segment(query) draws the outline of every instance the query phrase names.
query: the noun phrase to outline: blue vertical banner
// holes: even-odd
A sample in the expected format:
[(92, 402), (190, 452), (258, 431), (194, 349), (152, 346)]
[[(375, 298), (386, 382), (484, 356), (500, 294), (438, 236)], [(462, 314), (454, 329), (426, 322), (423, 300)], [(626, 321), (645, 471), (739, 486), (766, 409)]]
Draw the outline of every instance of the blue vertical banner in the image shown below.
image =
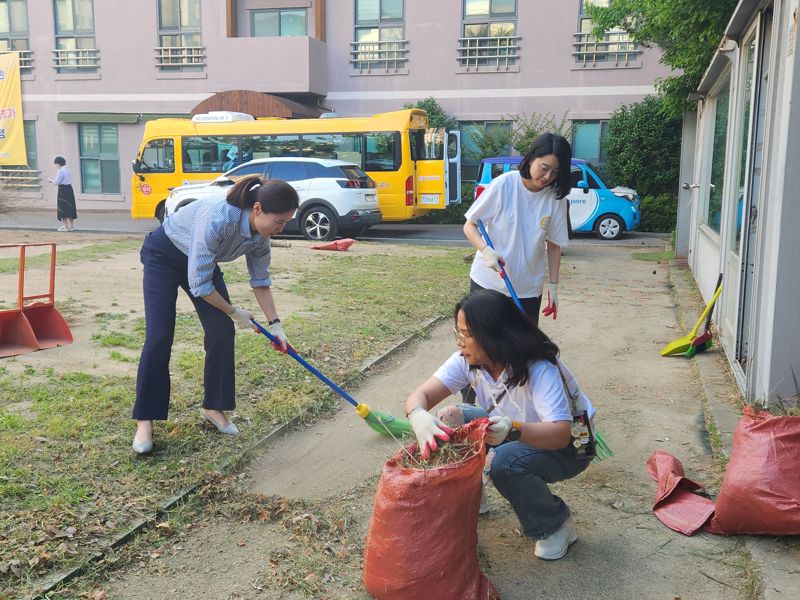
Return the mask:
[(0, 165), (26, 165), (27, 161), (24, 132), (19, 57), (18, 52), (11, 52), (0, 55)]

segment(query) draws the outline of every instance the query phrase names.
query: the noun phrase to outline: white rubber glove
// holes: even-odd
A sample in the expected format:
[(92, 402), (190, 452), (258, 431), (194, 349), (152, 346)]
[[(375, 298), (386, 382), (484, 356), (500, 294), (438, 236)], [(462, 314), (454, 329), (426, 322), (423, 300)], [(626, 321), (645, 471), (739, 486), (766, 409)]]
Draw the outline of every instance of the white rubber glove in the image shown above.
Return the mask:
[(485, 265), (498, 272), (500, 271), (500, 267), (506, 265), (503, 257), (490, 247), (487, 245), (480, 251)]
[(282, 352), (286, 353), (289, 344), (288, 339), (283, 329), (280, 320), (268, 326), (268, 331), (280, 342), (280, 346), (273, 344), (276, 348)]
[(254, 327), (251, 321), (254, 315), (245, 309), (234, 307), (233, 312), (229, 313), (230, 318), (234, 321), (238, 328), (243, 329), (253, 329)]
[(558, 298), (558, 283), (550, 283), (548, 290), (548, 303), (542, 313), (546, 317), (552, 315), (554, 320), (557, 320)]
[(409, 420), (418, 442), (418, 448), (423, 459), (428, 459), (431, 452), (438, 449), (437, 439), (442, 442), (448, 442), (453, 431), (421, 406), (417, 406), (408, 414)]
[(492, 416), (489, 420), (490, 424), (487, 430), (485, 440), (487, 444), (494, 446), (502, 444), (505, 440), (513, 426), (513, 422), (509, 417), (503, 416)]

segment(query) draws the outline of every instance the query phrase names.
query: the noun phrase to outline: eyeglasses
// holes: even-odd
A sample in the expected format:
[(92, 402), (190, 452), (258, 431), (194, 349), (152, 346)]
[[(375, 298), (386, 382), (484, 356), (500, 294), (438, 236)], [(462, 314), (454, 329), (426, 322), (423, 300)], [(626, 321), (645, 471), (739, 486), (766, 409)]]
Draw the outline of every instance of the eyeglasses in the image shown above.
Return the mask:
[(461, 332), (458, 328), (454, 327), (453, 330), (457, 344), (465, 344), (467, 340), (473, 336), (470, 334), (465, 334)]

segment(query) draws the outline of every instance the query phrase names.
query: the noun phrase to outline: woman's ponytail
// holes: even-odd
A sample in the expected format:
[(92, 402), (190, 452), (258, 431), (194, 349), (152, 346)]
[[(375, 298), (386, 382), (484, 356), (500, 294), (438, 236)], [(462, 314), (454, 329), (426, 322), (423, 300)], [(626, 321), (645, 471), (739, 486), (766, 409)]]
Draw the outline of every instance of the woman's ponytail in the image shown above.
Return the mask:
[(227, 202), (243, 210), (250, 210), (255, 202), (259, 202), (264, 213), (282, 213), (297, 209), (299, 205), (299, 197), (296, 190), (289, 184), (283, 180), (271, 179), (267, 180), (257, 175), (242, 177), (227, 193)]

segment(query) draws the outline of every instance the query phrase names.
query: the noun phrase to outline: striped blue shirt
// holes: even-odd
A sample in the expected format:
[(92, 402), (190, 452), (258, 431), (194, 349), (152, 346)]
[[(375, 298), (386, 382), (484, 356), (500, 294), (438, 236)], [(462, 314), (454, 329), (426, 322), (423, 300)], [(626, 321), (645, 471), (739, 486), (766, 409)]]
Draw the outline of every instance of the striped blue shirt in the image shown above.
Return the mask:
[(208, 198), (196, 201), (171, 214), (164, 222), (163, 226), (166, 234), (175, 246), (188, 256), (188, 280), (191, 293), (198, 298), (216, 291), (211, 280), (216, 263), (232, 261), (245, 254), (252, 288), (271, 286), (271, 280), (269, 268), (271, 259), (270, 240), (250, 231), (249, 220), (250, 211), (240, 209), (230, 204), (223, 198)]

